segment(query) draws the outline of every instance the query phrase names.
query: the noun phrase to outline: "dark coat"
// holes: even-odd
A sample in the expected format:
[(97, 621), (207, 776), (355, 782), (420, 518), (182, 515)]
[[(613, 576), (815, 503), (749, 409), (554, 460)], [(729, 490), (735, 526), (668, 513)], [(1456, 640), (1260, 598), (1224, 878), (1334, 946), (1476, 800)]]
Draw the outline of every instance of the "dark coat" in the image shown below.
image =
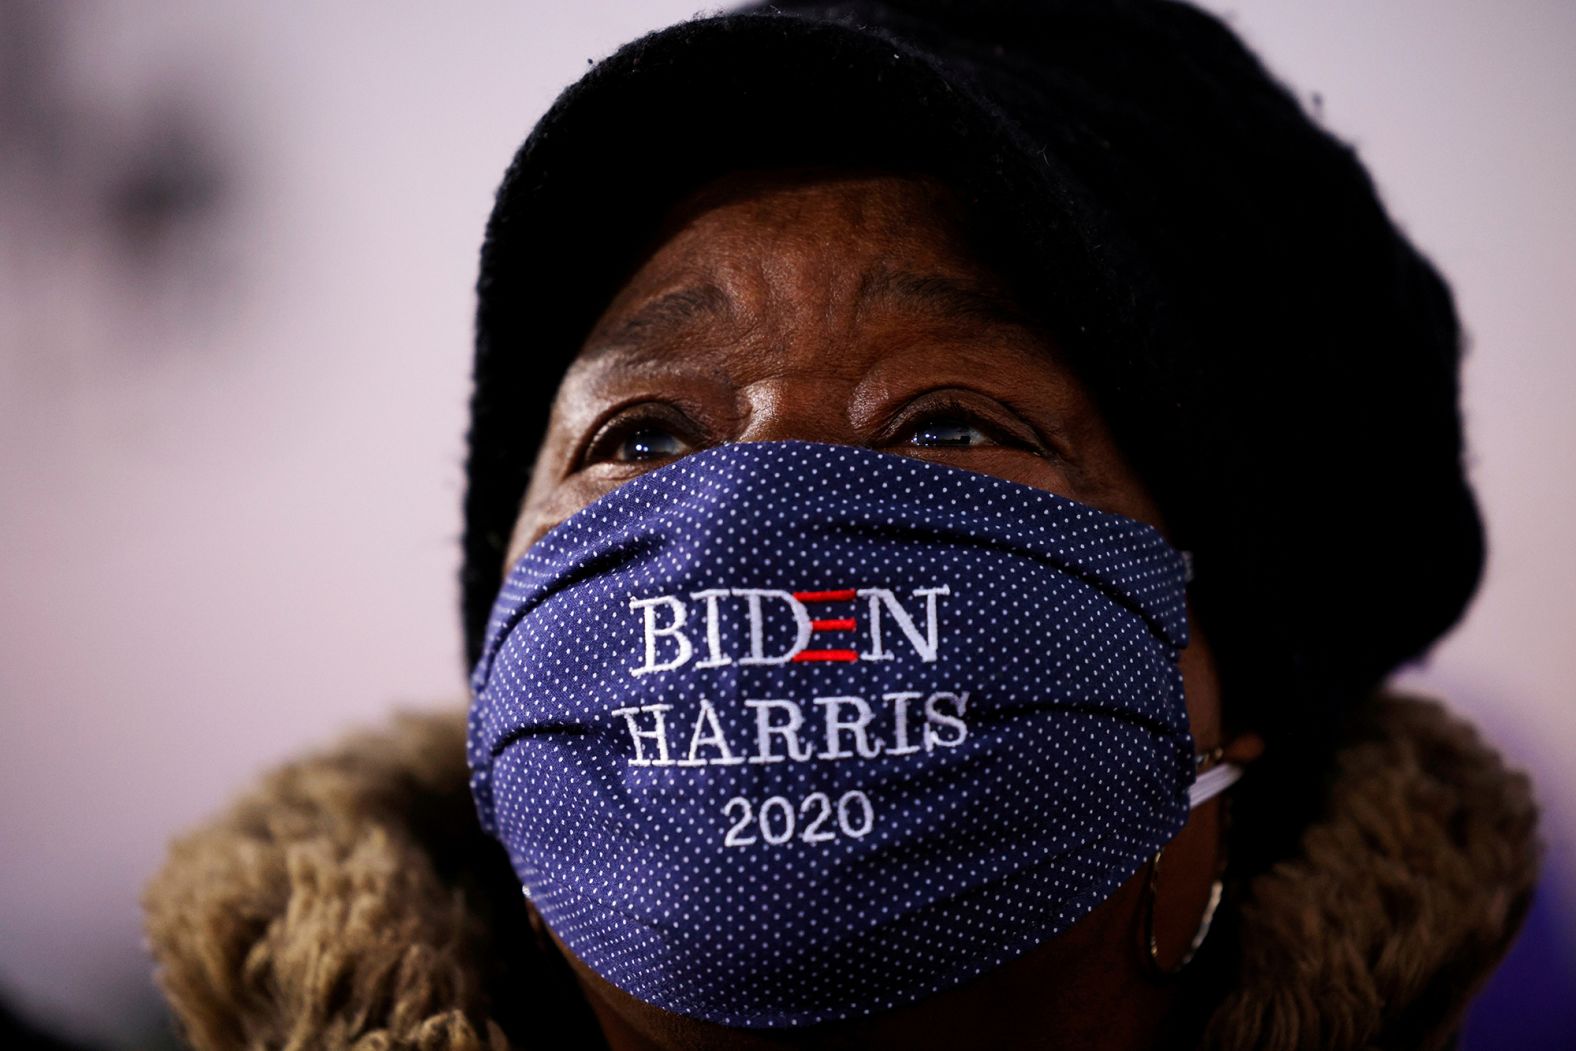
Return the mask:
[[(145, 895), (147, 931), (162, 986), (189, 1040), (198, 1048), (490, 1049), (598, 1046), (598, 1031), (573, 981), (530, 929), (517, 883), (499, 846), (480, 832), (469, 793), (463, 712), (402, 716), (393, 726), (276, 770), (219, 818), (180, 839)], [(1222, 933), (1234, 941), (1234, 978), (1208, 1015), (1204, 1047), (1265, 1049), (1437, 1048), (1448, 1044), (1469, 1001), (1505, 951), (1529, 903), (1536, 870), (1535, 813), (1528, 782), (1438, 703), (1386, 695), (1370, 704), (1337, 753), (1322, 815), (1303, 834), (1296, 852), (1250, 882)]]

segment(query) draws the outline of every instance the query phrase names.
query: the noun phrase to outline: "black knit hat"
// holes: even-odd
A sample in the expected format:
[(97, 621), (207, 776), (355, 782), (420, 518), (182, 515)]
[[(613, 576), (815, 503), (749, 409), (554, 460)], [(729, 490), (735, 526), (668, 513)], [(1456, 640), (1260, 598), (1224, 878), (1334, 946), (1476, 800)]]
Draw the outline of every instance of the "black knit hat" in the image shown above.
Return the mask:
[(936, 174), (956, 187), (1027, 306), (1040, 314), (1099, 402), (1120, 446), (1146, 481), (1177, 543), (1195, 554), (1194, 608), (1219, 657), (1228, 722), (1303, 741), (1456, 622), (1478, 583), (1482, 560), (1481, 525), (1464, 475), (1458, 402), (1459, 330), (1448, 288), (1388, 218), (1353, 151), (1319, 128), (1219, 21), (1187, 5), (1133, 0), (1043, 0), (1037, 3), (862, 0), (838, 4), (791, 3), (680, 24), (627, 45), (563, 93), (520, 150), (502, 183), (482, 251), (463, 570), (467, 652), (474, 661), (556, 384), (596, 317), (646, 248), (662, 210), (690, 188), (734, 168), (815, 163), (881, 166)]

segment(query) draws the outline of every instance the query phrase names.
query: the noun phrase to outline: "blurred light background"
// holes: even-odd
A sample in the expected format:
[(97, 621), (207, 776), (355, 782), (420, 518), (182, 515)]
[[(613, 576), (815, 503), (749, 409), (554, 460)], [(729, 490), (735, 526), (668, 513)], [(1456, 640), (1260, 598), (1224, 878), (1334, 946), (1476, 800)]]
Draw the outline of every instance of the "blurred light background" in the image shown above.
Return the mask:
[[(692, 0), (437, 4), (361, 0), (319, 4), (0, 0), (0, 811), (0, 995), (35, 1022), (106, 1047), (156, 1043), (162, 1020), (140, 939), (137, 896), (173, 833), (211, 813), (265, 767), (402, 706), (464, 703), (456, 580), (474, 264), (492, 192), (513, 150), (558, 91), (622, 41), (695, 12)], [(1471, 340), (1465, 392), (1476, 483), (1488, 516), (1492, 553), (1487, 582), (1468, 620), (1407, 681), (1448, 698), (1539, 781), (1549, 875), (1530, 933), (1468, 1032), (1467, 1047), (1490, 1047), (1505, 1004), (1543, 1003), (1522, 1039), (1571, 1024), (1576, 912), (1576, 353), (1576, 5), (1566, 0), (1328, 0), (1319, 4), (1210, 0), (1333, 130), (1359, 147), (1393, 211), (1452, 281)]]

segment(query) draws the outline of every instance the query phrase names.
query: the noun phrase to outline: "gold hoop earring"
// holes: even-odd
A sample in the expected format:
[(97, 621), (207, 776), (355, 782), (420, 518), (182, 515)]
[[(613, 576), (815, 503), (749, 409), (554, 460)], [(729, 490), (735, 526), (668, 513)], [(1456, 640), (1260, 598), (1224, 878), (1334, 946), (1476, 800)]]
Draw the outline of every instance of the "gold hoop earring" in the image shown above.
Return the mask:
[(1187, 950), (1178, 963), (1168, 968), (1160, 961), (1155, 919), (1158, 897), (1158, 876), (1164, 845), (1156, 851), (1150, 864), (1145, 925), (1146, 961), (1152, 971), (1162, 977), (1174, 977), (1180, 974), (1194, 958), (1204, 943), (1209, 933), (1223, 894), (1224, 886), (1222, 878), (1218, 877), (1212, 881), (1209, 898), (1198, 928)]

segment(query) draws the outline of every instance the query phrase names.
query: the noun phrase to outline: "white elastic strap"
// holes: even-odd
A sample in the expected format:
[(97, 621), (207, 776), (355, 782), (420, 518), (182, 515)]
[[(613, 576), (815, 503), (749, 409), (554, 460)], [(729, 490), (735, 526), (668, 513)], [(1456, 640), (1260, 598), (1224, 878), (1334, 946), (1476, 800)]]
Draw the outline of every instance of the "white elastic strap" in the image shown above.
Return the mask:
[(1220, 763), (1198, 775), (1195, 781), (1190, 788), (1190, 808), (1196, 809), (1206, 802), (1226, 789), (1239, 779), (1243, 772), (1242, 767), (1231, 763)]

